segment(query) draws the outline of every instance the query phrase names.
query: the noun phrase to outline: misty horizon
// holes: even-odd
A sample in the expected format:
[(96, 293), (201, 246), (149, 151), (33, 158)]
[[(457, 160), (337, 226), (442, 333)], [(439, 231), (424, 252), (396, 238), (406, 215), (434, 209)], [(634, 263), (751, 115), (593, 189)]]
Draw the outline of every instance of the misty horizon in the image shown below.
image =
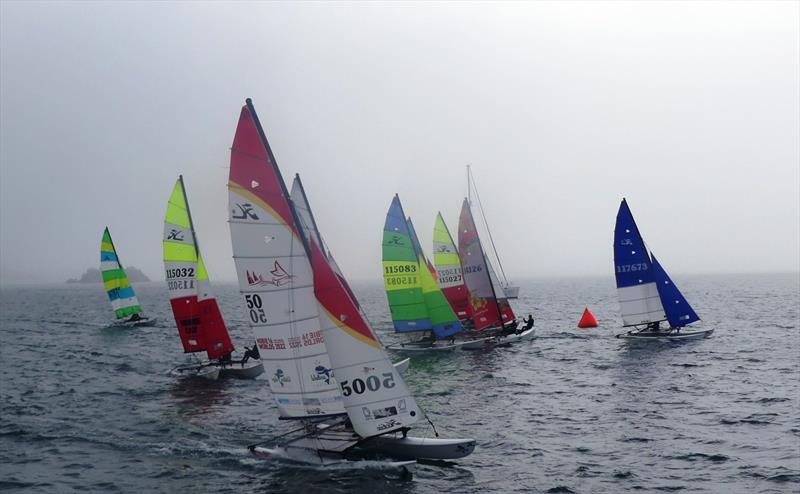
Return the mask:
[(620, 200), (626, 197), (647, 245), (673, 276), (697, 274), (798, 273), (800, 262), (800, 4), (779, 2), (446, 4), (191, 4), (2, 3), (0, 10), (0, 283), (60, 283), (98, 265), (101, 231), (108, 225), (123, 264), (137, 267), (153, 280), (163, 280), (161, 242), (165, 204), (178, 174), (183, 174), (200, 245), (213, 284), (236, 281), (226, 214), (229, 151), (241, 105), (251, 96), (288, 187), (295, 173), (300, 173), (322, 234), (347, 277), (356, 282), (381, 281), (381, 236), (386, 212), (395, 192), (414, 221), (423, 249), (430, 255), (433, 223), (439, 210), (453, 233), (466, 189), (466, 165), (470, 163), (503, 266), (510, 280), (613, 275), (613, 227)]

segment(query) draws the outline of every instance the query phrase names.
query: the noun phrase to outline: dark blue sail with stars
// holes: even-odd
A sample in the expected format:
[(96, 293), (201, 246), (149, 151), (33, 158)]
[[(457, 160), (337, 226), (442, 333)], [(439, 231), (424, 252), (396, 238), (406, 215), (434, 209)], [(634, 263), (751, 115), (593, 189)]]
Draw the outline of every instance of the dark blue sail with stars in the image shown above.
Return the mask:
[(661, 299), (668, 321), (672, 327), (682, 327), (699, 320), (699, 318), (688, 302), (653, 255), (652, 260), (653, 271), (659, 295)]
[(614, 250), (615, 272), (617, 287), (621, 288), (653, 282), (652, 264), (631, 212), (625, 199), (623, 198), (617, 216), (614, 237)]

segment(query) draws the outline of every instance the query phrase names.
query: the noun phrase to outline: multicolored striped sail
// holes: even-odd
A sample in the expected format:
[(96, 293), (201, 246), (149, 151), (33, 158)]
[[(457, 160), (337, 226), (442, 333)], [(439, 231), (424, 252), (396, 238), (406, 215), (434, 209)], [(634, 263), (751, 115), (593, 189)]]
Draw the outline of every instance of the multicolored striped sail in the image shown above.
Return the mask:
[(468, 292), (468, 299), (470, 306), (470, 311), (476, 330), (502, 326), (503, 320), (501, 309), (498, 304), (487, 261), (477, 231), (468, 200), (464, 199), (459, 220), (458, 243), (458, 250), (464, 275), (464, 279)]
[(429, 316), (423, 293), (420, 265), (411, 237), (399, 197), (395, 194), (387, 214), (384, 227), (382, 247), (383, 257), (384, 284), (394, 326), (396, 332), (430, 331), (433, 326)]
[(436, 268), (438, 284), (459, 319), (469, 319), (469, 304), (467, 296), (467, 290), (463, 278), (461, 265), (457, 249), (442, 216), (439, 212), (435, 221), (433, 237), (433, 252), (434, 264)]
[(117, 319), (122, 319), (133, 315), (142, 313), (142, 309), (120, 261), (111, 238), (108, 228), (106, 227), (102, 236), (101, 245), (100, 267), (104, 285)]
[(653, 272), (653, 265), (626, 200), (623, 198), (617, 215), (614, 236), (614, 251), (615, 273), (622, 316), (624, 326), (634, 326), (663, 321), (667, 319)]
[(206, 351), (209, 359), (217, 359), (233, 352), (234, 348), (217, 303), (211, 291), (208, 275), (201, 256), (189, 207), (182, 176), (176, 182), (168, 202), (164, 221), (163, 244), (163, 256), (170, 301), (180, 338), (186, 353)]
[[(270, 384), (283, 418), (309, 418), (346, 412), (355, 432), (364, 438), (406, 428), (421, 418), (419, 408), (371, 329), (337, 276), (307, 224), (302, 223), (294, 206), (250, 99), (241, 112), (232, 150), (229, 187), (231, 233), (240, 287), (247, 305), (264, 309), (252, 324), (265, 366), (271, 375)], [(266, 270), (272, 274), (271, 278), (260, 273)]]
[(420, 267), (419, 271), (423, 296), (434, 335), (438, 339), (444, 338), (463, 331), (464, 329), (458, 318), (436, 282), (429, 262), (422, 252), (420, 243), (410, 217), (407, 217), (407, 224), (413, 245), (416, 250)]

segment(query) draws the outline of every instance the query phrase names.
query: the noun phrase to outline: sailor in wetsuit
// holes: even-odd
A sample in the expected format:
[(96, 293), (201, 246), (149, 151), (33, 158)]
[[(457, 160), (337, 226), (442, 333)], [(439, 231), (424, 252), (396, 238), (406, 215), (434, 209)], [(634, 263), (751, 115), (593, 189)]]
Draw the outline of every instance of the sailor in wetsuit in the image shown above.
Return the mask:
[(255, 359), (260, 359), (260, 354), (258, 348), (255, 343), (252, 348), (245, 347), (245, 352), (241, 361), (242, 367), (251, 357)]

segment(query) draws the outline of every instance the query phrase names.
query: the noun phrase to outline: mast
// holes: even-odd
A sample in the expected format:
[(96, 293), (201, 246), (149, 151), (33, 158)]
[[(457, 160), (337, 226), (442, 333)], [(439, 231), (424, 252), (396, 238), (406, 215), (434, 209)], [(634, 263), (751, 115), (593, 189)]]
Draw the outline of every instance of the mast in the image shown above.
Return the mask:
[(193, 240), (194, 240), (195, 249), (198, 259), (200, 250), (199, 247), (199, 242), (197, 238), (190, 209), (189, 202), (187, 197), (186, 190), (182, 175), (179, 175), (179, 180), (181, 184), (181, 188), (184, 201), (186, 208), (187, 214), (189, 221), (189, 225)]
[[(510, 285), (506, 276), (490, 230), (488, 222), (485, 216), (485, 212), (481, 202), (480, 196), (471, 173), (471, 169), (470, 165), (467, 165), (468, 177), (468, 197), (469, 195), (469, 190), (470, 178), (473, 187), (475, 188), (476, 196), (483, 221), (485, 226), (497, 261), (506, 286)], [(471, 198), (470, 203), (471, 205)]]

